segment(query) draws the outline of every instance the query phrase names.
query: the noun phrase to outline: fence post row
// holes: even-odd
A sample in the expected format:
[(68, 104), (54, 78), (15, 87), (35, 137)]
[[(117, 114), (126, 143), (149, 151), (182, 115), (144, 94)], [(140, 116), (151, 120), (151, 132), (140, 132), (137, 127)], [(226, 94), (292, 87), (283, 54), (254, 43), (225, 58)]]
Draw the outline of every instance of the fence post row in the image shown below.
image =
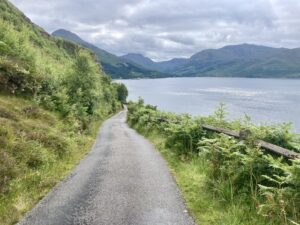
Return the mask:
[[(273, 153), (283, 156), (283, 157), (291, 159), (300, 158), (300, 154), (285, 148), (272, 144), (262, 140), (256, 140), (255, 142), (257, 146), (266, 150)], [(251, 133), (249, 130), (245, 129), (241, 129), (239, 132), (226, 129), (217, 127), (215, 127), (208, 125), (202, 125), (201, 128), (206, 130), (225, 134), (242, 140), (247, 139), (247, 138)], [(158, 118), (159, 123), (160, 122), (166, 122), (170, 123), (175, 121), (171, 121), (165, 118)]]
[[(300, 158), (300, 154), (285, 148), (266, 142), (262, 140), (258, 140), (255, 142), (257, 146), (262, 148), (266, 150), (285, 157), (290, 159), (299, 158)], [(251, 134), (250, 131), (243, 129), (239, 132), (229, 130), (221, 128), (215, 127), (208, 125), (202, 125), (202, 127), (203, 129), (219, 133), (227, 134), (226, 135), (241, 139), (245, 139)]]

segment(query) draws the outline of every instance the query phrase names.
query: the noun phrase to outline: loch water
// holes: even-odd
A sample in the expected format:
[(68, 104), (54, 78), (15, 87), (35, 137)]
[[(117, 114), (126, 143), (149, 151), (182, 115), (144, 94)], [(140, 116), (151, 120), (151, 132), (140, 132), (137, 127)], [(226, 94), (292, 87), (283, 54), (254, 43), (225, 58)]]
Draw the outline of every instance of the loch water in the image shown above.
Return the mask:
[(145, 103), (155, 105), (161, 110), (179, 113), (188, 113), (192, 115), (208, 115), (214, 112), (221, 102), (225, 104), (229, 119), (243, 118), (245, 114), (251, 117), (253, 122), (257, 124), (276, 124), (286, 122), (293, 122), (293, 128), (296, 132), (300, 132), (300, 79), (271, 79), (249, 78), (165, 78), (162, 79), (118, 80), (125, 84), (129, 91), (129, 100), (136, 100), (140, 97), (144, 98)]

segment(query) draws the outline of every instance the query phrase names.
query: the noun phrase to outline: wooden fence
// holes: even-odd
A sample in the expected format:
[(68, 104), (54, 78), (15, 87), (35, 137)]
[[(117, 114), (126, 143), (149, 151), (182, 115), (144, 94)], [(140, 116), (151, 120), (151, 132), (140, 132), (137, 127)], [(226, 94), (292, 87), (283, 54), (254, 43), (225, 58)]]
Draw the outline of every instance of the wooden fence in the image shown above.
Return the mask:
[[(257, 146), (262, 148), (273, 153), (277, 154), (290, 159), (299, 158), (300, 158), (300, 154), (295, 152), (281, 147), (264, 141), (262, 140), (258, 140), (255, 142)], [(247, 130), (242, 130), (239, 132), (229, 130), (221, 128), (215, 127), (208, 125), (202, 125), (202, 127), (203, 129), (219, 133), (227, 134), (226, 135), (241, 139), (245, 139), (249, 133)]]
[[(284, 157), (290, 159), (300, 158), (300, 154), (298, 153), (282, 147), (272, 144), (262, 140), (256, 140), (255, 142), (257, 146), (268, 151)], [(243, 129), (238, 132), (222, 128), (210, 126), (211, 125), (202, 125), (201, 127), (202, 129), (214, 132), (221, 133), (240, 139), (245, 139), (251, 134), (249, 130)], [(160, 122), (175, 123), (177, 124), (181, 122), (178, 121), (172, 121), (168, 119), (164, 118), (157, 118), (159, 123)]]

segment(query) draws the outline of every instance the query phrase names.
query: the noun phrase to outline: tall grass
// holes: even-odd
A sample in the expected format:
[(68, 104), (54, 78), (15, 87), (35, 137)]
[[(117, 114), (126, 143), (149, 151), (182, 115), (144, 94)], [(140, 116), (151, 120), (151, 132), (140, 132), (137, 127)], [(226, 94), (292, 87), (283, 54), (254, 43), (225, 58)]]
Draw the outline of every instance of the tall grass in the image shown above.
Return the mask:
[(72, 169), (78, 160), (82, 158), (90, 149), (101, 120), (92, 125), (84, 132), (78, 132), (75, 124), (62, 118), (59, 114), (47, 111), (30, 101), (14, 97), (0, 95), (0, 224), (3, 225), (13, 224), (19, 220), (25, 212), (32, 208), (36, 202), (40, 199), (60, 180)]
[(5, 0), (1, 0), (0, 5), (1, 12), (0, 17), (0, 89), (12, 95), (20, 96), (32, 99), (40, 105), (49, 110), (60, 112), (64, 116), (73, 119), (83, 130), (95, 118), (101, 118), (119, 109), (121, 105), (118, 93), (119, 84), (112, 84), (111, 79), (104, 74), (94, 54), (87, 50), (73, 43), (52, 37), (40, 28), (34, 24), (23, 14), (10, 3)]
[[(300, 187), (299, 183), (300, 165), (300, 160), (286, 160), (275, 155), (267, 154), (255, 146), (253, 141), (258, 137), (273, 143), (299, 151), (299, 141), (297, 136), (289, 131), (289, 126), (285, 125), (279, 126), (259, 127), (252, 124), (249, 119), (238, 121), (226, 121), (225, 113), (222, 106), (213, 116), (192, 118), (188, 115), (177, 115), (159, 111), (154, 107), (144, 104), (142, 100), (137, 103), (131, 103), (129, 107), (128, 120), (129, 124), (153, 141), (160, 140), (159, 147), (168, 159), (173, 168), (190, 207), (200, 224), (203, 224), (203, 220), (209, 224), (198, 211), (204, 208), (199, 204), (209, 204), (204, 199), (209, 199), (213, 208), (216, 204), (218, 215), (214, 216), (213, 210), (206, 209), (204, 214), (212, 216), (216, 220), (210, 224), (297, 224), (300, 220)], [(237, 130), (244, 128), (251, 130), (251, 135), (245, 140), (238, 140), (224, 135), (206, 131), (201, 129), (201, 124), (209, 124)], [(223, 223), (218, 220), (219, 215), (227, 219)], [(198, 177), (199, 185), (192, 180)], [(184, 168), (189, 168), (184, 172), (180, 170)]]
[(0, 7), (0, 158), (0, 225), (14, 224), (67, 173), (90, 148), (100, 122), (121, 108), (121, 103), (128, 94), (122, 85), (112, 83), (111, 79), (103, 73), (93, 54), (87, 50), (69, 42), (52, 37), (43, 30), (34, 24), (21, 12), (6, 0), (0, 0)]

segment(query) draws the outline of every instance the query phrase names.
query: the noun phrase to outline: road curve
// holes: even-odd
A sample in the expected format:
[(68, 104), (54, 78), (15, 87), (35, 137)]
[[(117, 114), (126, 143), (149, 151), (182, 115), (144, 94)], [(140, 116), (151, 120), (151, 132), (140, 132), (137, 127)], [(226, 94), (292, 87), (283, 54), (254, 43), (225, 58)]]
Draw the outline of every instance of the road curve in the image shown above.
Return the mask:
[(86, 156), (66, 179), (59, 184), (30, 212), (25, 217), (18, 225), (141, 225), (193, 225), (194, 223), (192, 219), (187, 212), (179, 191), (175, 183), (168, 170), (166, 163), (152, 145), (144, 138), (128, 127), (125, 121), (127, 112), (123, 111), (107, 120), (102, 126), (95, 143), (90, 153)]

